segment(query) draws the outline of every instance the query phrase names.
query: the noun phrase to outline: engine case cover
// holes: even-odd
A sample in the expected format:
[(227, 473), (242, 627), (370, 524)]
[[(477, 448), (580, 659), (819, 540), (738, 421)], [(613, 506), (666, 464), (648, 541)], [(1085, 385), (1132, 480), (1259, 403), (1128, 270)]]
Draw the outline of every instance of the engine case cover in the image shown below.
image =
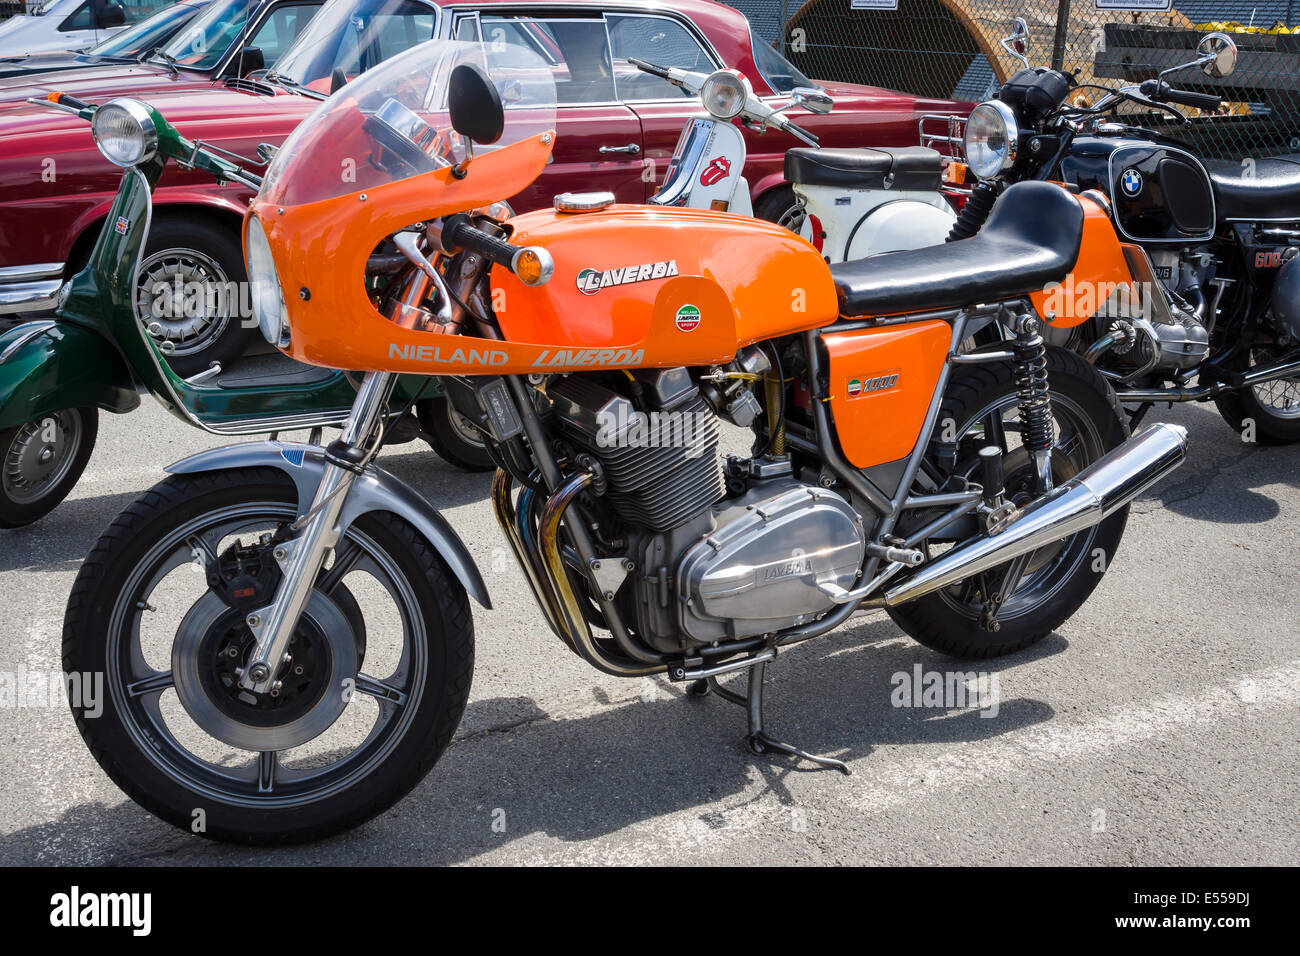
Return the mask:
[(845, 500), (834, 492), (791, 480), (775, 480), (753, 487), (748, 494), (715, 508), (716, 529), (686, 551), (676, 573), (680, 628), (691, 639), (702, 642), (759, 635), (801, 624), (835, 606), (818, 585), (829, 583), (847, 590), (853, 588), (865, 554), (865, 533), (861, 518)]

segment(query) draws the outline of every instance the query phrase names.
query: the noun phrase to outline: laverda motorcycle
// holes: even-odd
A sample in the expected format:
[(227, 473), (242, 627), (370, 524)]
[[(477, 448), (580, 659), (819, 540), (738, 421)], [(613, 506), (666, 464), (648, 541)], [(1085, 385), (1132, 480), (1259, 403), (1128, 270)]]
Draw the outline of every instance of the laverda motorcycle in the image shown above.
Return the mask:
[(789, 105), (775, 108), (756, 95), (746, 76), (730, 68), (704, 74), (631, 59), (633, 65), (698, 97), (709, 115), (688, 121), (673, 155), (662, 186), (648, 202), (659, 205), (718, 210), (753, 216), (749, 184), (743, 174), (747, 155), (745, 139), (735, 120), (754, 130), (778, 129), (810, 145), (787, 151), (784, 170), (798, 201), (777, 223), (807, 238), (830, 263), (882, 253), (942, 244), (957, 219), (951, 204), (941, 191), (944, 159), (937, 150), (921, 147), (820, 150), (816, 136), (793, 121), (787, 111), (795, 105), (823, 115), (833, 110), (833, 100), (817, 88), (795, 88)]
[[(1004, 45), (1025, 64), (992, 99), (975, 107), (964, 127), (965, 162), (979, 179), (950, 237), (955, 241), (974, 235), (998, 196), (1012, 183), (1028, 180), (1060, 181), (1107, 207), (1137, 281), (1136, 294), (1087, 316), (1047, 315), (1047, 341), (1075, 350), (1097, 365), (1138, 421), (1156, 403), (1213, 400), (1228, 426), (1265, 444), (1300, 442), (1300, 262), (1300, 156), (1220, 161), (1199, 158), (1189, 144), (1128, 123), (1122, 108), (1161, 112), (1188, 124), (1177, 105), (1213, 112), (1222, 105), (1219, 96), (1175, 88), (1165, 77), (1198, 66), (1211, 78), (1227, 77), (1236, 67), (1236, 47), (1226, 33), (1208, 33), (1200, 42), (1195, 59), (1136, 85), (1108, 89), (1091, 105), (1073, 104), (1074, 76), (1059, 71), (1030, 67), (1023, 53), (1029, 38), (1023, 19)], [(1068, 279), (1058, 299), (1068, 304), (1096, 292)]]
[[(178, 376), (167, 361), (172, 343), (139, 321), (132, 297), (152, 219), (152, 194), (167, 163), (177, 163), (213, 175), (218, 181), (258, 188), (262, 178), (251, 169), (259, 160), (233, 156), (185, 137), (165, 121), (154, 124), (144, 141), (124, 143), (115, 136), (115, 124), (154, 121), (128, 101), (101, 112), (95, 106), (58, 92), (35, 102), (78, 115), (94, 124), (95, 142), (107, 159), (125, 169), (119, 190), (86, 267), (61, 288), (56, 317), (20, 323), (0, 333), (0, 528), (24, 527), (51, 512), (74, 488), (94, 449), (100, 411), (123, 415), (139, 407), (141, 392), (151, 394), (182, 421), (214, 433), (235, 436), (338, 426), (347, 418), (360, 378), (345, 372), (281, 362), (269, 372), (225, 371), (219, 363), (188, 377)], [(477, 432), (449, 405), (436, 379), (406, 375), (396, 391), (411, 406), (386, 424), (389, 443), (424, 437), (445, 460), (471, 471), (492, 466)], [(392, 283), (395, 268), (410, 264), (397, 248), (388, 248), (367, 262), (368, 282)], [(143, 292), (139, 309), (184, 308), (191, 291), (168, 285)]]
[[(219, 840), (265, 844), (321, 838), (375, 816), (410, 791), (446, 749), (468, 700), (475, 643), (469, 603), (492, 604), (469, 551), (435, 506), (372, 462), (397, 375), (437, 372), (460, 409), (492, 436), (494, 514), (549, 627), (567, 648), (607, 675), (659, 676), (746, 706), (751, 750), (849, 769), (775, 739), (764, 726), (763, 671), (782, 649), (834, 629), (861, 607), (883, 607), (915, 639), (949, 654), (983, 658), (1030, 646), (1070, 617), (1096, 587), (1121, 539), (1130, 501), (1182, 462), (1186, 432), (1162, 423), (1131, 437), (1103, 379), (1076, 355), (1046, 347), (1026, 297), (1067, 274), (1099, 209), (1048, 183), (1009, 189), (976, 239), (829, 267), (809, 243), (777, 225), (728, 213), (632, 205), (508, 216), (494, 201), (522, 190), (544, 170), (554, 143), (555, 76), (538, 54), (510, 45), (430, 41), (376, 68), (336, 93), (296, 130), (276, 156), (244, 223), (258, 322), (267, 339), (303, 362), (368, 370), (339, 439), (324, 447), (272, 440), (209, 450), (169, 466), (170, 476), (126, 509), (87, 556), (69, 599), (63, 639), (67, 674), (104, 674), (103, 714), (72, 710), (92, 754), (128, 795), (165, 820)], [(423, 294), (379, 295), (364, 282), (368, 256), (391, 240), (411, 251)], [(1014, 340), (983, 351), (957, 350), (971, 330), (996, 321), (1016, 328)], [(724, 459), (718, 449), (724, 423), (751, 429), (752, 451)], [(743, 695), (720, 680), (747, 671)]]

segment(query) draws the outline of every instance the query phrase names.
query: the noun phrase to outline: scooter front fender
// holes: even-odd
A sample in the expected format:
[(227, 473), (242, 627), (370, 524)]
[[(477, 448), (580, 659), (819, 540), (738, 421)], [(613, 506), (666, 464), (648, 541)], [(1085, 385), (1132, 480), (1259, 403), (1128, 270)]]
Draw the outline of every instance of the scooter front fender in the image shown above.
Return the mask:
[[(395, 476), (371, 465), (352, 484), (341, 512), (338, 527), (341, 535), (362, 515), (375, 511), (388, 511), (411, 523), (441, 556), (470, 595), (484, 608), (492, 607), (486, 586), (471, 554), (446, 519), (419, 494)], [(326, 467), (324, 451), (320, 446), (291, 442), (267, 441), (244, 443), (205, 451), (171, 464), (165, 470), (172, 474), (191, 474), (239, 468), (268, 467), (283, 471), (294, 483), (298, 494), (300, 515), (310, 507)]]
[(99, 334), (82, 326), (55, 320), (39, 320), (20, 324), (0, 334), (0, 429), (14, 427), (45, 415), (72, 408), (93, 407), (116, 413), (127, 413), (140, 405), (140, 398), (126, 363), (116, 349)]

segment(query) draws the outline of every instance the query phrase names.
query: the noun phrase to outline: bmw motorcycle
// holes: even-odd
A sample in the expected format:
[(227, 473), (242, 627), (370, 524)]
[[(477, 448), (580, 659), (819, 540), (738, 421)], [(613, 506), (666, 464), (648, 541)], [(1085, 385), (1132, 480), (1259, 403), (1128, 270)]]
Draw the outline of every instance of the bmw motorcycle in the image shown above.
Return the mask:
[[(427, 773), (450, 742), (468, 700), (475, 647), (471, 605), (492, 606), (470, 551), (431, 501), (373, 463), (398, 375), (438, 373), (459, 409), (491, 437), (494, 515), (549, 628), (566, 648), (606, 675), (656, 676), (746, 707), (749, 749), (849, 771), (841, 761), (780, 742), (764, 725), (764, 669), (785, 648), (833, 630), (861, 607), (884, 608), (916, 640), (949, 654), (984, 658), (1030, 646), (1069, 618), (1096, 588), (1121, 539), (1130, 502), (1185, 458), (1186, 432), (1160, 423), (1132, 436), (1103, 378), (1078, 356), (1045, 345), (1029, 298), (1068, 273), (1100, 209), (1049, 183), (1010, 188), (975, 239), (830, 266), (808, 242), (775, 224), (723, 212), (590, 201), (514, 216), (494, 201), (521, 191), (543, 171), (553, 148), (557, 77), (536, 53), (516, 46), (431, 40), (369, 72), (325, 101), (279, 150), (245, 220), (245, 247), (258, 323), (267, 340), (302, 362), (368, 370), (338, 439), (324, 447), (273, 440), (210, 450), (170, 465), (170, 476), (129, 506), (99, 540), (77, 576), (64, 621), (64, 670), (105, 675), (103, 714), (72, 710), (90, 751), (128, 795), (165, 820), (215, 839), (258, 844), (315, 839), (354, 826), (393, 805)], [(392, 295), (366, 286), (366, 260), (390, 241), (408, 255), (415, 283)], [(997, 321), (1017, 330), (1011, 341), (970, 353), (957, 348), (973, 330)], [(754, 444), (743, 456), (719, 453), (723, 426), (748, 428)], [(743, 693), (721, 679), (747, 673)]]
[(1107, 208), (1138, 286), (1117, 289), (1115, 298), (1080, 315), (1076, 305), (1108, 294), (1068, 279), (1048, 307), (1046, 339), (1083, 355), (1109, 379), (1137, 422), (1156, 403), (1213, 400), (1228, 426), (1265, 444), (1300, 442), (1300, 261), (1300, 155), (1235, 162), (1201, 159), (1186, 142), (1125, 122), (1127, 110), (1157, 111), (1189, 125), (1179, 106), (1213, 112), (1222, 106), (1219, 96), (1174, 88), (1165, 77), (1198, 66), (1211, 78), (1227, 77), (1236, 68), (1236, 47), (1225, 33), (1209, 33), (1199, 43), (1196, 58), (1139, 84), (1109, 89), (1092, 105), (1070, 101), (1077, 94), (1073, 75), (1027, 65), (1028, 30), (1021, 18), (1003, 46), (1025, 64), (993, 98), (972, 110), (961, 137), (936, 137), (962, 143), (968, 168), (979, 180), (949, 237), (956, 241), (975, 234), (997, 198), (1013, 183), (1029, 180), (1059, 181)]

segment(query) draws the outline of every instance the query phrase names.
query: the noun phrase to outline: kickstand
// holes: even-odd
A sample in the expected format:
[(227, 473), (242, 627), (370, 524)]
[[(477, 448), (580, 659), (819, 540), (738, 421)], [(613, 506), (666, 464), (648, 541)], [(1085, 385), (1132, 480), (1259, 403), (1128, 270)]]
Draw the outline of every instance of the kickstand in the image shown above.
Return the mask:
[(768, 735), (763, 728), (763, 681), (766, 662), (754, 664), (749, 670), (747, 696), (742, 696), (721, 686), (715, 677), (708, 677), (694, 681), (688, 688), (690, 696), (705, 696), (710, 690), (721, 698), (746, 708), (748, 716), (749, 732), (745, 742), (755, 755), (774, 754), (784, 754), (837, 770), (846, 775), (850, 775), (850, 769), (843, 761), (827, 756), (815, 755), (778, 740)]

